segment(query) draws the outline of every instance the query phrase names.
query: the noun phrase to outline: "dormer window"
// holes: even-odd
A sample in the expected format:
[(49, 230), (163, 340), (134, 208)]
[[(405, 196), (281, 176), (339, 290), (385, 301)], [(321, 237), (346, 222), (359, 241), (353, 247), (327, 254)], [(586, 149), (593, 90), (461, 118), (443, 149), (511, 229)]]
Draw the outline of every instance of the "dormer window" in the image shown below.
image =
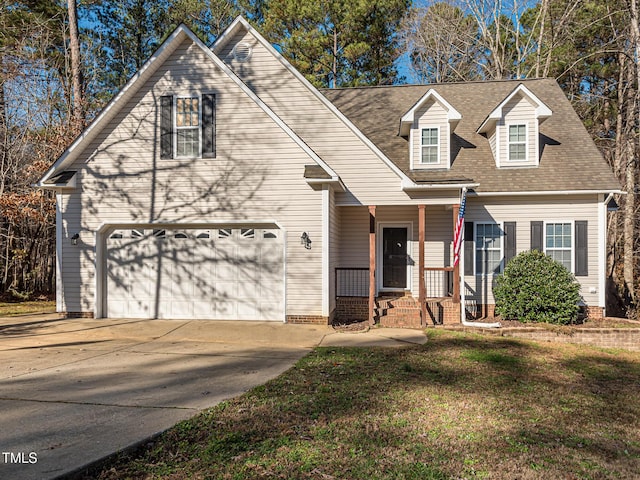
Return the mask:
[(421, 159), (421, 164), (436, 164), (440, 163), (439, 132), (439, 128), (437, 127), (422, 128)]
[(521, 168), (538, 167), (540, 159), (539, 130), (540, 124), (552, 115), (552, 111), (535, 95), (524, 84), (520, 84), (489, 114), (477, 130), (477, 133), (485, 135), (488, 141), (498, 168)]
[(462, 117), (457, 110), (432, 88), (415, 103), (411, 109), (402, 116), (400, 123), (399, 135), (408, 139), (410, 168), (418, 170), (439, 169), (447, 169), (451, 167), (452, 157), (451, 136)]
[(508, 142), (508, 157), (509, 161), (526, 161), (527, 157), (526, 153), (527, 147), (527, 131), (526, 124), (516, 124), (514, 125), (509, 125)]

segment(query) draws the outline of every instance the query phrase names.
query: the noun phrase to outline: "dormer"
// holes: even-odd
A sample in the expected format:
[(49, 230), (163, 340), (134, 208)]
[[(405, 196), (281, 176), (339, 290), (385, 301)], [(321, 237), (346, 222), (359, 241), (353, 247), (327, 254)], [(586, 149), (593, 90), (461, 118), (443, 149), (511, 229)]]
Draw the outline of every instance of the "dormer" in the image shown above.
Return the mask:
[(551, 116), (552, 112), (544, 103), (521, 83), (517, 88), (502, 101), (488, 116), (476, 132), (487, 136), (498, 168), (537, 167), (540, 159), (539, 136), (539, 125)]
[(449, 169), (451, 165), (451, 135), (462, 117), (458, 111), (454, 108), (440, 95), (435, 90), (431, 89), (401, 118), (399, 136), (408, 137), (410, 153), (410, 166), (411, 170), (432, 169)]

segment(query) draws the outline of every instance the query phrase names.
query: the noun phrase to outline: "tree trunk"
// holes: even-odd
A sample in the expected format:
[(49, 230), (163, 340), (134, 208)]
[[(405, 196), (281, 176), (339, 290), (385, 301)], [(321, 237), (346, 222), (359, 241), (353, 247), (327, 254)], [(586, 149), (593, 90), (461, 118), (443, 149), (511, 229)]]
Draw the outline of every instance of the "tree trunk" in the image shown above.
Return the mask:
[(78, 25), (77, 8), (76, 0), (68, 0), (70, 42), (71, 60), (73, 105), (72, 122), (74, 133), (78, 134), (84, 126), (84, 107), (83, 78), (80, 53), (80, 42)]
[(635, 200), (636, 188), (636, 175), (637, 165), (636, 158), (638, 138), (636, 130), (640, 116), (638, 109), (640, 105), (640, 31), (638, 23), (638, 9), (637, 0), (629, 0), (630, 14), (630, 41), (632, 50), (633, 68), (629, 72), (630, 83), (633, 87), (628, 94), (627, 113), (628, 117), (626, 123), (629, 129), (626, 144), (626, 154), (627, 158), (625, 180), (625, 189), (627, 193), (624, 212), (624, 279), (634, 308), (636, 301), (635, 281), (635, 241), (636, 223), (635, 216), (636, 204)]

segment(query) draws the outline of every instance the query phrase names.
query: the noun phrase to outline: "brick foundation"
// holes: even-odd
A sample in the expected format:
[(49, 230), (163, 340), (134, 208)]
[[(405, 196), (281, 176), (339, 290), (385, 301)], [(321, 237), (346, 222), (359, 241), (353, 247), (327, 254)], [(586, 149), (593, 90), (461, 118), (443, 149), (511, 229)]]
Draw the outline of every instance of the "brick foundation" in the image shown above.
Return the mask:
[(292, 324), (307, 324), (326, 325), (330, 324), (328, 317), (321, 316), (315, 315), (286, 315), (286, 322)]
[(350, 322), (367, 321), (369, 317), (369, 311), (368, 298), (364, 297), (338, 297), (336, 301), (336, 306), (334, 318), (335, 322), (345, 321)]
[[(429, 300), (427, 306), (427, 316), (424, 326), (421, 321), (421, 314), (418, 300), (410, 295), (402, 296), (384, 296), (376, 298), (375, 307), (376, 322), (383, 327), (410, 328), (419, 328), (430, 325), (453, 324), (460, 324), (460, 304), (453, 302), (451, 298), (433, 299)], [(367, 321), (369, 317), (368, 297), (337, 297), (334, 321), (339, 322), (350, 322)]]
[(67, 318), (94, 318), (94, 313), (92, 312), (66, 312), (62, 314)]
[[(496, 317), (494, 304), (472, 304), (474, 305), (467, 304), (467, 319), (474, 320)], [(596, 319), (600, 319), (604, 318), (604, 310), (602, 307), (592, 306), (588, 306), (583, 309), (586, 318)]]
[(587, 318), (596, 319), (600, 319), (604, 318), (604, 309), (601, 307), (589, 306), (587, 307), (586, 308), (586, 314)]
[(556, 342), (587, 345), (603, 348), (617, 348), (635, 351), (640, 351), (640, 328), (635, 329), (629, 328), (585, 328), (573, 327), (565, 333), (560, 330), (556, 331), (539, 328), (508, 328), (492, 329), (458, 326), (460, 327), (447, 327), (460, 331), (478, 334), (491, 335), (543, 342)]

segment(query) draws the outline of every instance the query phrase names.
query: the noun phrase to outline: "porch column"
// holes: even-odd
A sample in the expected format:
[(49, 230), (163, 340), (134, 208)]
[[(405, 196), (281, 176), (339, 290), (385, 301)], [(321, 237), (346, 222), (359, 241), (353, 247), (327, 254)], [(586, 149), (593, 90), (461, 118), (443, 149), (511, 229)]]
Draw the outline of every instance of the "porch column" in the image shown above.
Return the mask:
[(419, 220), (418, 224), (419, 232), (419, 263), (418, 267), (419, 281), (419, 301), (421, 312), (421, 325), (425, 326), (427, 322), (426, 318), (426, 290), (424, 270), (425, 264), (425, 205), (418, 205), (418, 210)]
[[(460, 303), (460, 264), (459, 262), (454, 265), (453, 276), (453, 297), (452, 299), (453, 303)], [(460, 204), (453, 204), (453, 227), (452, 238), (455, 238), (455, 226), (458, 220)], [(464, 255), (464, 251), (461, 248), (460, 255)]]
[(374, 325), (375, 321), (374, 311), (375, 307), (375, 303), (376, 285), (375, 281), (376, 261), (376, 213), (376, 206), (368, 206), (370, 223), (369, 240), (369, 305), (368, 303), (369, 310), (369, 321), (370, 325)]

